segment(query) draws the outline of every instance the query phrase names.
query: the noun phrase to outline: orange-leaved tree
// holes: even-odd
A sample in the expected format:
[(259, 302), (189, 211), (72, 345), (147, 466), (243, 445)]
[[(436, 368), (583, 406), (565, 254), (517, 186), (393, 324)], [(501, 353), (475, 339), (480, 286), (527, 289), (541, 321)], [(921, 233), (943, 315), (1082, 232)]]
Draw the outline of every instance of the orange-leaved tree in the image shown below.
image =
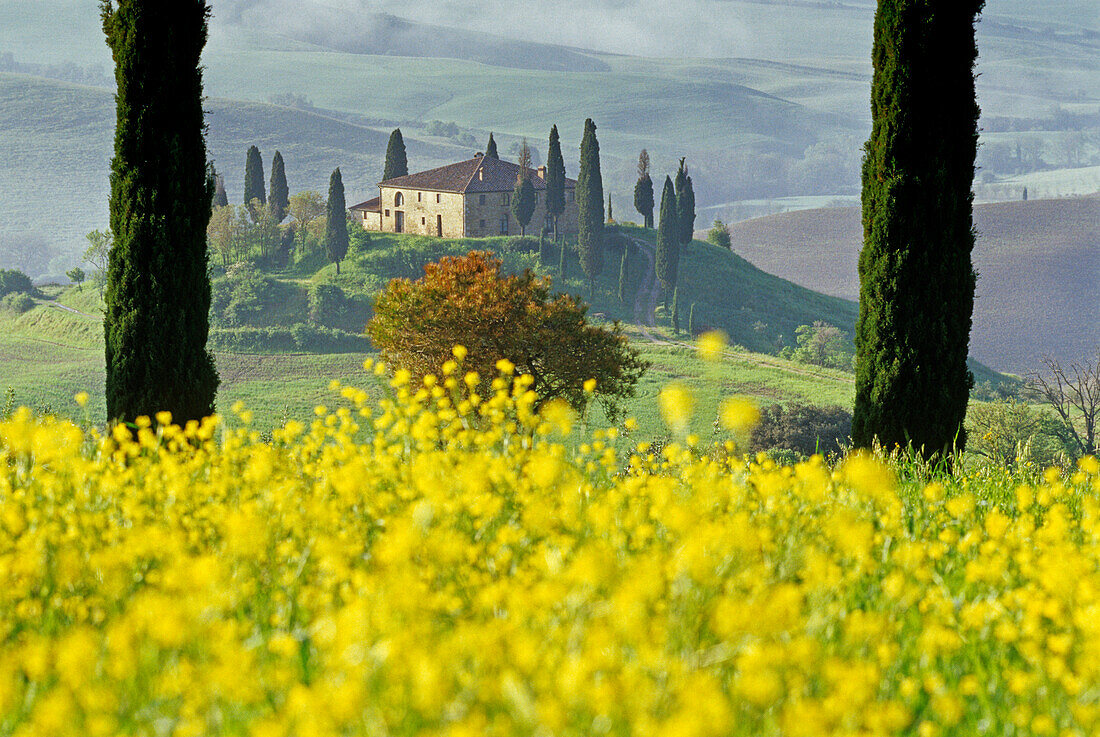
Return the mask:
[(464, 368), (486, 378), (492, 376), (500, 358), (513, 362), (517, 374), (529, 374), (533, 379), (532, 388), (542, 400), (560, 396), (578, 409), (587, 402), (585, 383), (594, 378), (596, 398), (613, 413), (619, 400), (633, 396), (637, 381), (648, 366), (629, 345), (617, 323), (610, 329), (586, 323), (587, 306), (574, 296), (551, 293), (551, 281), (527, 270), (517, 275), (501, 275), (502, 262), (490, 253), (474, 251), (463, 257), (448, 257), (424, 267), (425, 275), (419, 280), (393, 279), (376, 301), (374, 316), (366, 330), (386, 361), (409, 371), (418, 378), (438, 371), (451, 356), (455, 344), (467, 347)]

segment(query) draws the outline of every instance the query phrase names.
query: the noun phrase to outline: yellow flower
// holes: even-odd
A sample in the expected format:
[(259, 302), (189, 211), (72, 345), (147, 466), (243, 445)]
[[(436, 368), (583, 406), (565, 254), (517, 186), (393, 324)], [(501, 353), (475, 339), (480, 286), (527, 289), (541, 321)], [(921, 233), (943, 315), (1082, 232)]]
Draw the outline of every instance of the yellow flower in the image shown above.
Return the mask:
[(81, 407), (85, 407), (89, 399), (89, 393), (82, 391), (77, 393), (74, 397), (75, 402)]
[(733, 397), (725, 400), (722, 404), (719, 417), (722, 427), (739, 434), (748, 432), (759, 422), (760, 414), (759, 408), (753, 400), (745, 398)]
[(697, 345), (700, 357), (704, 360), (713, 362), (721, 360), (722, 354), (728, 343), (728, 339), (725, 333), (718, 330), (703, 333), (697, 340)]
[(686, 386), (678, 382), (671, 382), (663, 387), (659, 396), (659, 406), (662, 418), (670, 428), (679, 433), (686, 433), (695, 405), (695, 398)]

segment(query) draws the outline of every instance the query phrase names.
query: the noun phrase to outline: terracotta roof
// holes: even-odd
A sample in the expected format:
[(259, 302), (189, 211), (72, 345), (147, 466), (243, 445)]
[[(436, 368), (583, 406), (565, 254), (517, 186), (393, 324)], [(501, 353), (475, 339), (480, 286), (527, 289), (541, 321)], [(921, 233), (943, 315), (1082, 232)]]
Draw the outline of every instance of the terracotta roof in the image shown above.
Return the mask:
[[(497, 192), (513, 191), (520, 169), (519, 165), (507, 161), (478, 156), (472, 159), (409, 175), (390, 179), (379, 183), (380, 187), (462, 193)], [(528, 169), (529, 174), (536, 190), (545, 190), (546, 181), (539, 176), (536, 169)], [(567, 189), (576, 186), (575, 180), (566, 178), (565, 185)]]
[(381, 212), (381, 197), (376, 197), (361, 203), (353, 206), (347, 209), (354, 211), (377, 212)]

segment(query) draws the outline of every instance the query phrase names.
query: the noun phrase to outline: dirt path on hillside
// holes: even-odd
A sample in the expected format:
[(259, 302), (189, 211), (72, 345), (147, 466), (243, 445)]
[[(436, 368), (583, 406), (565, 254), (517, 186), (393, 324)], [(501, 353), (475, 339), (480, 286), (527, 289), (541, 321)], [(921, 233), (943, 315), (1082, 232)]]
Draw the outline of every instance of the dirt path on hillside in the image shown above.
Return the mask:
[(83, 312), (74, 308), (69, 307), (52, 300), (45, 300), (45, 304), (60, 310), (94, 320), (98, 321), (102, 321), (102, 315), (98, 316)]
[(642, 255), (647, 263), (644, 271), (643, 280), (638, 289), (633, 308), (633, 319), (646, 339), (656, 343), (663, 340), (645, 328), (655, 326), (655, 311), (660, 291), (655, 272), (655, 249), (648, 243), (643, 240), (631, 238), (630, 241)]

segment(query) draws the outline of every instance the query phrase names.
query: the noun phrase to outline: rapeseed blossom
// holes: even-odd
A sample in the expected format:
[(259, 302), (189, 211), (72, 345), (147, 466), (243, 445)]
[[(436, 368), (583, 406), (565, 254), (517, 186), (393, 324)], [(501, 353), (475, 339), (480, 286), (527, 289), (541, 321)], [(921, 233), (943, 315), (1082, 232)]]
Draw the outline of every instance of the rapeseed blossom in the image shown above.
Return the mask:
[[(791, 467), (685, 443), (654, 450), (613, 430), (569, 434), (576, 416), (559, 402), (538, 403), (525, 376), (487, 381), (461, 372), (462, 350), (454, 363), (418, 386), (397, 373), (387, 398), (373, 403), (362, 389), (334, 384), (338, 397), (305, 424), (293, 420), (263, 440), (244, 409), (179, 428), (165, 415), (103, 433), (20, 410), (0, 427), (0, 733), (23, 736), (144, 734), (276, 737), (346, 735), (843, 735), (1096, 734), (1100, 724), (1100, 464), (1088, 457), (1074, 473), (1022, 479), (994, 472), (916, 485), (870, 456), (854, 456), (834, 471), (818, 456)], [(674, 385), (661, 395), (668, 422), (684, 426), (693, 408), (689, 392)], [(725, 426), (742, 432), (756, 408), (739, 400), (722, 411)]]

